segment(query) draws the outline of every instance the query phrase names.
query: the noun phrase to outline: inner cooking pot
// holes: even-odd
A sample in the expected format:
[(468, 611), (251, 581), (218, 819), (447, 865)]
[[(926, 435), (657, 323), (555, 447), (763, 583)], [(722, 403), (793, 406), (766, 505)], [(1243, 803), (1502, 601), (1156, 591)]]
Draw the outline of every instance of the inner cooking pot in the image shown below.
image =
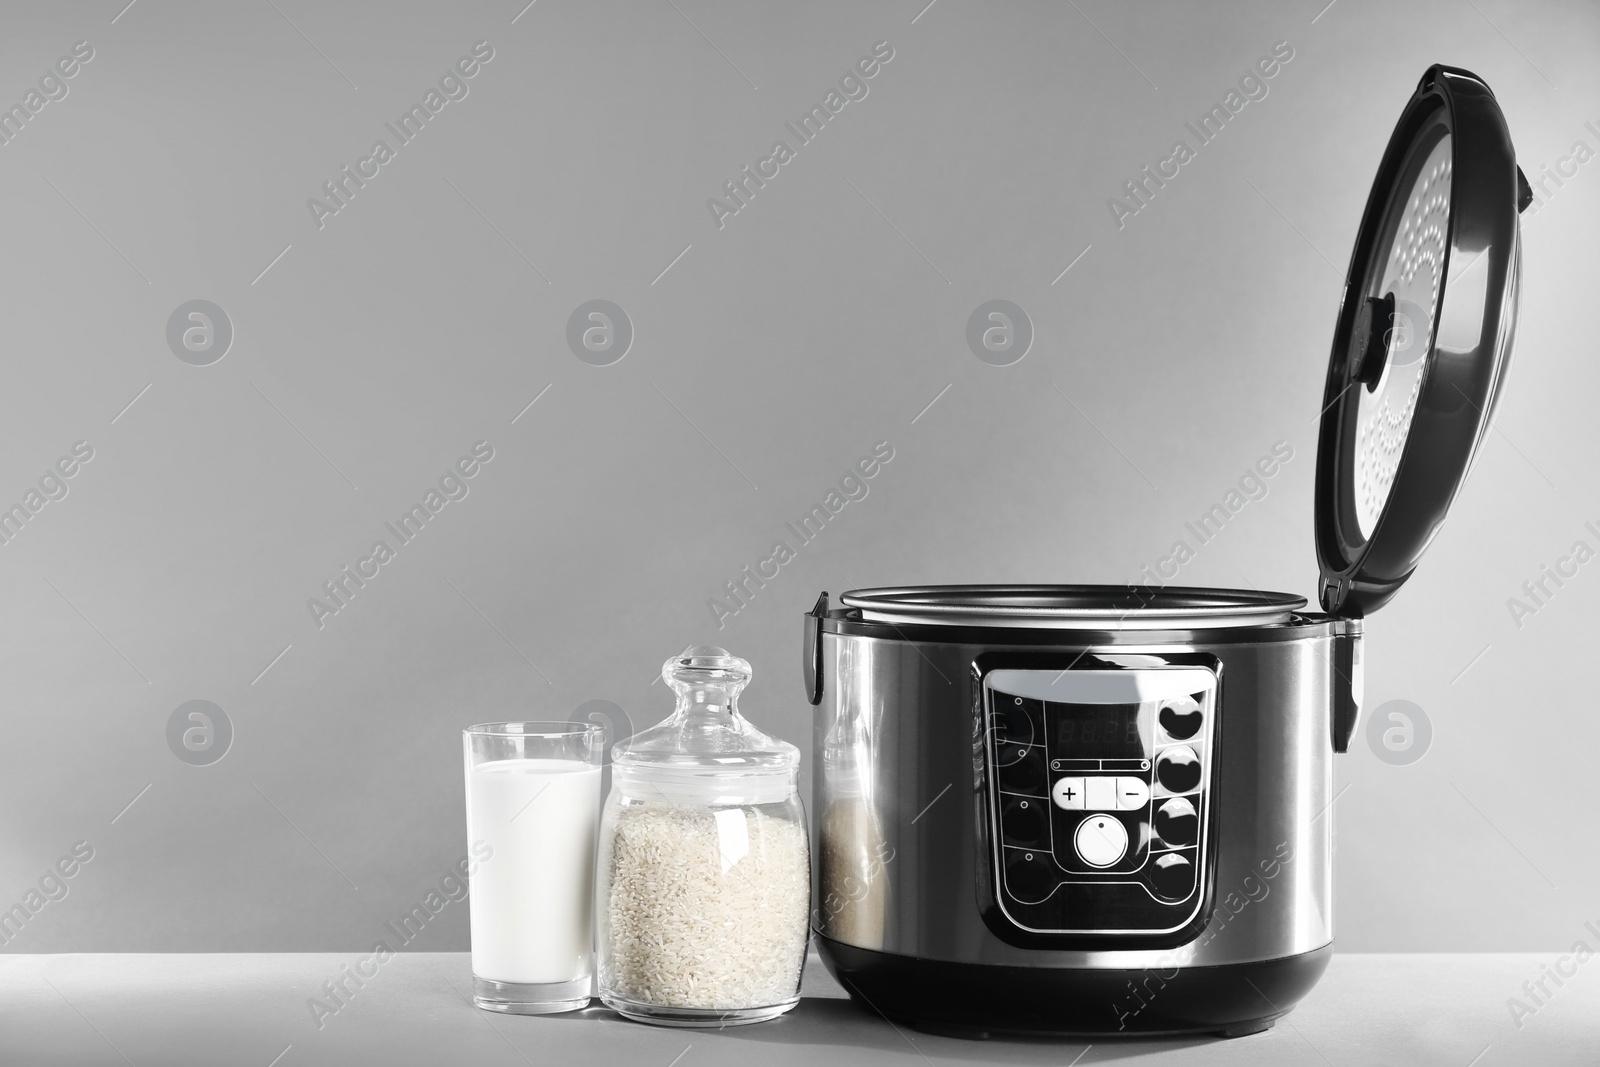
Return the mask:
[(1113, 585), (928, 585), (849, 590), (831, 608), (825, 592), (805, 619), (802, 673), (814, 716), (816, 851), (813, 932), (821, 957), (853, 997), (874, 1011), (928, 1030), (1086, 1034), (1261, 1031), (1290, 1009), (1317, 982), (1333, 951), (1333, 755), (1346, 749), (1360, 711), (1362, 618), (1387, 602), (1412, 574), (1471, 468), (1499, 396), (1512, 343), (1520, 270), (1519, 210), (1531, 200), (1493, 93), (1471, 72), (1440, 66), (1427, 71), (1390, 137), (1358, 231), (1329, 357), (1318, 446), (1315, 526), (1321, 613), (1293, 594), (1241, 590)]

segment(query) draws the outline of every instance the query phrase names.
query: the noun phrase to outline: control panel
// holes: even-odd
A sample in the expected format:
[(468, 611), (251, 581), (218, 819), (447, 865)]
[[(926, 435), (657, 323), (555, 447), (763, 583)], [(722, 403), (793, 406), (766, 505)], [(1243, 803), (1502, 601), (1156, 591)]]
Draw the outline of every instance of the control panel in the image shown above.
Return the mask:
[(990, 670), (982, 680), (995, 896), (1003, 914), (1022, 931), (1044, 934), (1157, 934), (1178, 931), (1195, 918), (1204, 903), (1212, 760), (1217, 728), (1217, 673), (1205, 667), (1152, 666), (1117, 670)]

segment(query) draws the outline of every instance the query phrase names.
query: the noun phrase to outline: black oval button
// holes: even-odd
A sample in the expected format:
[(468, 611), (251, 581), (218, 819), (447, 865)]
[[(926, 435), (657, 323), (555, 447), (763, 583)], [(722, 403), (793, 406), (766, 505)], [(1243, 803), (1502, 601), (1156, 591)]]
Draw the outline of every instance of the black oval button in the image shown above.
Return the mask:
[(1000, 762), (999, 780), (1001, 789), (1006, 791), (1028, 793), (1041, 793), (1045, 777), (1044, 762), (1037, 749), (1029, 749), (1014, 745), (1006, 745), (999, 750)]
[(1194, 790), (1200, 783), (1202, 772), (1200, 760), (1193, 750), (1186, 746), (1179, 746), (1163, 751), (1157, 762), (1156, 773), (1160, 784), (1173, 793), (1185, 793)]
[(1193, 845), (1198, 839), (1198, 818), (1195, 808), (1189, 800), (1180, 797), (1166, 800), (1156, 812), (1154, 823), (1156, 832), (1166, 844), (1174, 846)]
[(1054, 864), (1049, 855), (1043, 852), (1020, 852), (1010, 849), (1011, 855), (1006, 867), (1005, 878), (1006, 888), (1010, 895), (1022, 903), (1037, 903), (1044, 900), (1056, 887), (1059, 880)]
[(1035, 737), (1034, 719), (1029, 705), (1021, 698), (996, 692), (994, 696), (994, 737), (997, 748), (1009, 743), (1027, 745), (1034, 743)]
[(1150, 868), (1150, 879), (1155, 892), (1165, 900), (1176, 902), (1189, 896), (1195, 885), (1195, 870), (1192, 862), (1185, 855), (1178, 853), (1169, 853), (1159, 857)]
[(1002, 830), (1005, 844), (1027, 846), (1042, 844), (1047, 835), (1047, 822), (1045, 816), (1045, 802), (1041, 800), (1026, 800), (1010, 799), (1002, 813)]
[(1024, 745), (1008, 743), (996, 736), (995, 742), (996, 764), (1002, 768), (1008, 767), (1024, 759), (1028, 753), (1028, 749)]
[(1202, 721), (1202, 714), (1198, 704), (1193, 700), (1185, 697), (1168, 702), (1158, 712), (1158, 721), (1163, 731), (1172, 739), (1181, 741), (1193, 738), (1199, 731)]

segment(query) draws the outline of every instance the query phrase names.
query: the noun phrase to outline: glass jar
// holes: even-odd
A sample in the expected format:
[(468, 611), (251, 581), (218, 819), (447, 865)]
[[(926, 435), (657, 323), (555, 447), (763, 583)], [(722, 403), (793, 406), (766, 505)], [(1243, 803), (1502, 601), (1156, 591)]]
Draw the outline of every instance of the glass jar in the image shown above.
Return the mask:
[(602, 818), (596, 877), (596, 935), (599, 996), (607, 1006), (635, 1020), (675, 1026), (721, 1026), (772, 1019), (796, 1005), (807, 944), (810, 888), (809, 843), (798, 788), (799, 749), (756, 729), (738, 713), (737, 695), (751, 679), (751, 665), (719, 648), (699, 645), (665, 662), (661, 675), (677, 695), (674, 715), (614, 747), (613, 782)]

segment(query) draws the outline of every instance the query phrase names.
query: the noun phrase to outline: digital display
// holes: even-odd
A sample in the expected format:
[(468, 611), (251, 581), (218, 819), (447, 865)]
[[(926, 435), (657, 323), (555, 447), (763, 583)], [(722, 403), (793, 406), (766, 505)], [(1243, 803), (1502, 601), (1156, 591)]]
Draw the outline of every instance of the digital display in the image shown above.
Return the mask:
[(1063, 755), (1087, 758), (1141, 758), (1145, 756), (1139, 721), (1139, 704), (1072, 705), (1051, 703), (1046, 705), (1047, 717), (1053, 720), (1055, 743), (1063, 748)]

